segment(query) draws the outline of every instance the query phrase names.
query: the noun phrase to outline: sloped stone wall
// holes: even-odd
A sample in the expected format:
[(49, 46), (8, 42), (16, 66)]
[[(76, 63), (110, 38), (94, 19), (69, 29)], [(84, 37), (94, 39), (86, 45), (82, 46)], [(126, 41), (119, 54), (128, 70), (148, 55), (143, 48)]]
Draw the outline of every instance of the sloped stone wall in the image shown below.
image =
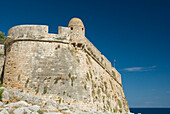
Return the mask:
[(34, 95), (46, 95), (50, 94), (54, 95), (56, 100), (57, 99), (60, 103), (62, 98), (62, 100), (66, 98), (66, 101), (62, 101), (63, 103), (67, 101), (83, 101), (85, 95), (87, 99), (88, 97), (88, 91), (86, 91), (82, 89), (83, 87), (81, 83), (80, 83), (83, 77), (83, 75), (79, 75), (77, 71), (79, 67), (79, 61), (75, 56), (75, 51), (76, 51), (71, 45), (53, 42), (45, 42), (25, 41), (19, 41), (15, 42), (7, 48), (7, 55), (4, 79), (4, 85), (6, 85), (8, 89), (24, 91)]
[(100, 65), (92, 58), (87, 54), (82, 52), (82, 50), (79, 50), (76, 54), (78, 58), (82, 58), (80, 60), (79, 70), (80, 69), (78, 74), (83, 75), (84, 78), (81, 83), (84, 87), (83, 89), (87, 90), (85, 91), (90, 91), (89, 97), (90, 95), (90, 101), (97, 110), (101, 110), (105, 111), (108, 110), (112, 112), (124, 113), (129, 111), (129, 108), (123, 91), (122, 86), (115, 81)]
[(80, 49), (75, 49), (72, 45), (54, 42), (47, 42), (25, 41), (18, 41), (13, 43), (7, 47), (6, 61), (5, 65), (4, 84), (10, 89), (23, 91), (29, 93), (33, 95), (41, 96), (45, 96), (54, 100), (58, 101), (58, 103), (67, 104), (80, 105), (83, 107), (89, 107), (103, 111), (108, 110), (112, 112), (128, 112), (128, 105), (123, 92), (122, 88), (103, 68), (86, 53)]

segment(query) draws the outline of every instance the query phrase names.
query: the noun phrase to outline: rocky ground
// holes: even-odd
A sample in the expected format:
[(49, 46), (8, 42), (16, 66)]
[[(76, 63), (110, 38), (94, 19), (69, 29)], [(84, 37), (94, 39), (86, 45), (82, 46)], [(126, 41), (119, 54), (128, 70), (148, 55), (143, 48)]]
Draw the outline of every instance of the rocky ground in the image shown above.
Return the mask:
[(16, 91), (7, 90), (6, 88), (2, 87), (0, 89), (0, 100), (1, 98), (2, 102), (0, 102), (0, 114), (101, 114), (105, 113), (107, 114), (111, 114), (111, 112), (107, 112), (97, 111), (91, 109), (87, 109), (78, 107), (71, 105), (61, 105), (57, 104), (51, 100), (47, 100), (39, 97), (29, 95), (29, 94)]

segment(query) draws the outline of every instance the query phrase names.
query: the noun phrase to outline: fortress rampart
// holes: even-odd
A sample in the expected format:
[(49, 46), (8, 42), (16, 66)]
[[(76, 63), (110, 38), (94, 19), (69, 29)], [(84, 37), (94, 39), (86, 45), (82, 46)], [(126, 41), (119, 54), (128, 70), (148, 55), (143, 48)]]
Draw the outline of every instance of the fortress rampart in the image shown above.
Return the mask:
[(5, 42), (5, 52), (6, 58), (5, 62), (4, 79), (3, 78), (4, 84), (8, 88), (13, 90), (17, 90), (55, 100), (56, 102), (64, 104), (71, 104), (83, 107), (88, 107), (93, 108), (104, 111), (108, 110), (114, 112), (129, 112), (129, 108), (122, 88), (121, 76), (117, 70), (112, 66), (110, 62), (85, 36), (85, 28), (81, 20), (74, 17), (69, 23), (68, 27), (58, 27), (58, 34), (54, 34), (48, 33), (48, 26), (44, 25), (24, 25), (16, 26), (10, 29), (8, 33), (7, 39)]
[[(73, 34), (69, 34), (71, 33), (71, 29), (68, 27), (63, 27), (59, 26), (58, 31), (59, 34), (52, 34), (48, 33), (48, 26), (44, 25), (19, 25), (21, 26), (16, 26), (12, 28), (8, 31), (8, 38), (5, 43), (7, 45), (12, 42), (23, 40), (35, 41), (59, 42), (66, 43), (70, 43), (75, 47), (85, 50), (85, 51), (88, 54), (100, 64), (102, 68), (103, 68), (120, 84), (121, 84), (121, 77), (117, 70), (116, 69), (112, 67), (111, 62), (103, 55), (101, 53), (84, 35), (80, 36), (78, 36), (79, 38), (77, 42), (76, 38), (77, 39)], [(70, 42), (70, 36), (75, 40), (72, 40)], [(81, 39), (81, 43), (80, 41), (79, 39)], [(78, 32), (77, 34), (79, 34)], [(116, 73), (113, 73), (114, 72)], [(118, 75), (115, 75), (116, 74)]]

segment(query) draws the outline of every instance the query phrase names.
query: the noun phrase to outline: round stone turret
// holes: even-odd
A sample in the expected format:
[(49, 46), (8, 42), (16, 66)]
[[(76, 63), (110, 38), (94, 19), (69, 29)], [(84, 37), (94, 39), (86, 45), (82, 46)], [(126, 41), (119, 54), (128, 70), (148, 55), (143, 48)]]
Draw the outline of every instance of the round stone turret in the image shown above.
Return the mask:
[(69, 28), (70, 26), (71, 32), (71, 33), (75, 32), (80, 34), (85, 35), (85, 28), (83, 22), (82, 23), (81, 19), (77, 18), (72, 18), (69, 23), (68, 26)]

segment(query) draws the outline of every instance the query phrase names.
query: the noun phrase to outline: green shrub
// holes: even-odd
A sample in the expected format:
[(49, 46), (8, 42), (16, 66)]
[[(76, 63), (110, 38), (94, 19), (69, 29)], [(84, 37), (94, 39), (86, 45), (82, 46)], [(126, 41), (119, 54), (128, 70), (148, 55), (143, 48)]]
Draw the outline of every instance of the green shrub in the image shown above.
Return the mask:
[(4, 89), (0, 89), (0, 101), (2, 101), (2, 94), (4, 91)]
[(87, 89), (87, 87), (85, 83), (84, 87), (86, 91)]
[(59, 104), (61, 104), (62, 99), (60, 97), (59, 100)]
[(3, 85), (0, 80), (0, 87), (4, 86)]
[[(2, 101), (2, 94), (4, 91), (4, 89), (0, 89), (0, 101)], [(4, 86), (3, 85), (0, 80), (0, 87)]]
[(115, 76), (115, 72), (113, 71), (112, 70), (112, 75)]
[(41, 110), (36, 111), (39, 113), (37, 114), (43, 114), (45, 113)]
[(0, 30), (0, 40), (5, 40), (6, 38), (5, 33), (2, 33)]
[(69, 78), (71, 78), (71, 73), (68, 74)]

